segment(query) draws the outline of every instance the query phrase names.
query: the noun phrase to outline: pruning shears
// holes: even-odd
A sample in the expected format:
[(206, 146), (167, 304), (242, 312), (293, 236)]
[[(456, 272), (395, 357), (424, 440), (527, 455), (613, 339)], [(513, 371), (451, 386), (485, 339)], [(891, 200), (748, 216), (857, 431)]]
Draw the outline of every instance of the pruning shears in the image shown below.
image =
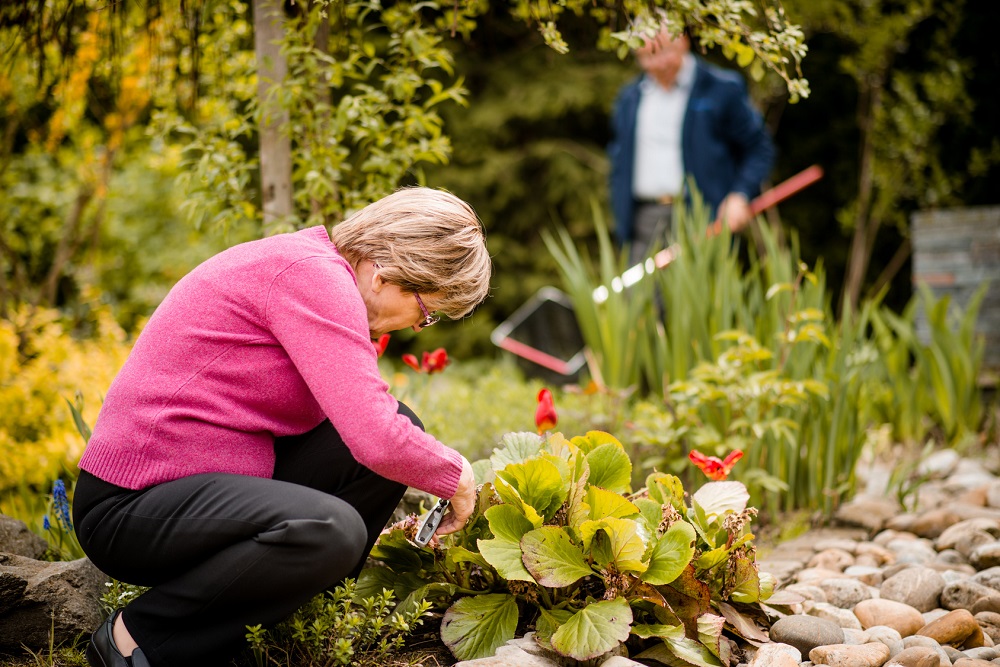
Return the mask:
[(450, 504), (449, 500), (444, 499), (440, 499), (421, 521), (414, 541), (418, 546), (423, 547), (427, 545), (439, 526)]

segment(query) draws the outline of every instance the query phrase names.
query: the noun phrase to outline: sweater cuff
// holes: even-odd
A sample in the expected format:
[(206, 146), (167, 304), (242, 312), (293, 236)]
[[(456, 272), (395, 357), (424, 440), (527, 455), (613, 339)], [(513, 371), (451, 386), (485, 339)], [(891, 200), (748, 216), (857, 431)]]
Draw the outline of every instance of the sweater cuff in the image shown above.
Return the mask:
[(460, 453), (453, 449), (446, 447), (444, 452), (447, 462), (432, 488), (424, 489), (440, 498), (449, 499), (454, 496), (460, 481), (463, 468), (463, 457)]

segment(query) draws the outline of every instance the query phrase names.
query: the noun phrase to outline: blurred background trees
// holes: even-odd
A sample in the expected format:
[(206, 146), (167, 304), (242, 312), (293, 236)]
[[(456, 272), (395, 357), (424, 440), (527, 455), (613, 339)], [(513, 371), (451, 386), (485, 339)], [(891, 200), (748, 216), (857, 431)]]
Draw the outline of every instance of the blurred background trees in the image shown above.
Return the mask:
[[(334, 224), (348, 212), (403, 183), (447, 187), (471, 202), (487, 226), (496, 268), (494, 296), (468, 321), (424, 332), (420, 346), (446, 345), (457, 356), (492, 355), (487, 333), (542, 285), (557, 283), (557, 272), (538, 232), (563, 224), (582, 242), (594, 242), (595, 216), (606, 210), (606, 122), (617, 88), (638, 71), (611, 36), (625, 27), (622, 16), (585, 11), (592, 3), (568, 3), (551, 17), (529, 4), (465, 3), (451, 8), (411, 11), (405, 2), (377, 7), (359, 3), (287, 4), (278, 56), (286, 58), (287, 76), (271, 85), (263, 106), (259, 101), (253, 6), (234, 0), (113, 4), (52, 0), (46, 3), (6, 2), (0, 12), (0, 38), (4, 45), (0, 78), (0, 315), (7, 317), (18, 307), (58, 307), (86, 332), (90, 301), (109, 303), (125, 329), (132, 332), (174, 282), (201, 259), (235, 242), (310, 224)], [(770, 213), (771, 219), (801, 238), (804, 259), (822, 259), (837, 295), (851, 305), (873, 288), (891, 282), (887, 303), (901, 305), (909, 300), (908, 214), (922, 207), (996, 203), (999, 116), (994, 99), (999, 56), (984, 32), (999, 10), (986, 0), (916, 0), (881, 2), (788, 0), (784, 10), (803, 30), (810, 51), (802, 66), (813, 93), (791, 105), (788, 82), (756, 60), (750, 84), (780, 147), (774, 183), (815, 162), (825, 167), (827, 178)], [(258, 120), (273, 121), (275, 108), (289, 114), (293, 214), (264, 222)], [(732, 42), (705, 55), (723, 64), (745, 57), (746, 44)], [(697, 11), (702, 3), (678, 3), (696, 29), (720, 30)], [(405, 333), (393, 345), (413, 345)]]

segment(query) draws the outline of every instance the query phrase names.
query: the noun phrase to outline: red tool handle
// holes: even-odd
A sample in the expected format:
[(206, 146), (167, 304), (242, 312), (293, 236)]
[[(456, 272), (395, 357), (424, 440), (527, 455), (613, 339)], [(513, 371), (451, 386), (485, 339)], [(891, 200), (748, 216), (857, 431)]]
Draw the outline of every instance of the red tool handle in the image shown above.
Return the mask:
[[(761, 194), (750, 202), (750, 210), (754, 216), (788, 198), (799, 191), (821, 179), (823, 175), (823, 169), (817, 165), (813, 165)], [(709, 228), (707, 235), (711, 236), (720, 233), (722, 229), (722, 220), (714, 222)]]

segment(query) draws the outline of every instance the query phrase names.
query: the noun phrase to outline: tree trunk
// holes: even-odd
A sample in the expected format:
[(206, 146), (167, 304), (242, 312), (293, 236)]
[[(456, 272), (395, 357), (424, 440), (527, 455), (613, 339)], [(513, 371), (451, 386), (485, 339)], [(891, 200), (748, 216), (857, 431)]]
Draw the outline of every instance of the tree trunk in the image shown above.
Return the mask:
[(855, 214), (855, 226), (845, 279), (841, 310), (843, 314), (856, 312), (869, 263), (875, 234), (879, 225), (872, 217), (874, 194), (874, 139), (872, 135), (875, 111), (880, 106), (883, 83), (883, 77), (879, 76), (869, 84), (859, 103), (859, 126), (861, 130), (861, 150), (858, 183), (858, 196)]
[(283, 220), (293, 215), (291, 142), (286, 130), (289, 121), (288, 112), (270, 98), (269, 93), (275, 84), (283, 80), (287, 72), (287, 62), (280, 52), (279, 42), (283, 35), (284, 13), (279, 0), (254, 0), (255, 48), (258, 66), (258, 96), (261, 113), (259, 132), (260, 138), (260, 164), (263, 217), (265, 234)]

